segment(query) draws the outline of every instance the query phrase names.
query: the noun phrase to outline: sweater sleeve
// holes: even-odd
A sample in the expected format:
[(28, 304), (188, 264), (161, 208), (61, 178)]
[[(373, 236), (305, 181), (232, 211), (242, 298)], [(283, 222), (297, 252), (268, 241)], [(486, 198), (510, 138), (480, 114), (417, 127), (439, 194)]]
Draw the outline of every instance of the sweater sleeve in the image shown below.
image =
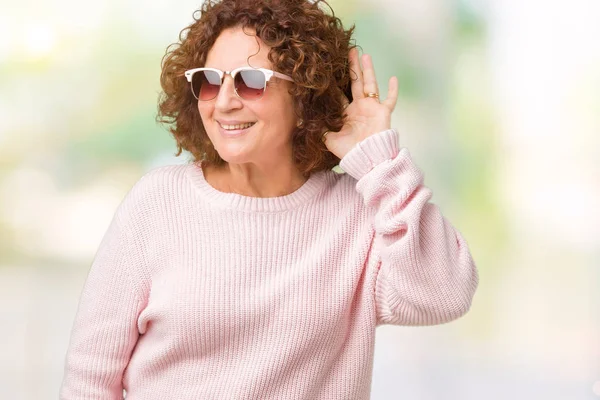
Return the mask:
[(423, 185), (423, 175), (413, 162), (406, 148), (399, 149), (398, 132), (394, 130), (387, 130), (371, 136), (359, 143), (341, 160), (340, 167), (357, 180), (356, 190), (363, 196), (366, 207), (372, 208), (374, 236), (373, 250), (378, 260), (375, 272), (375, 297), (378, 324), (419, 325), (432, 325), (446, 323), (463, 315), (469, 310), (478, 282), (478, 274), (466, 242), (459, 232), (444, 218), (437, 206), (429, 202), (433, 192)]
[(137, 324), (138, 317), (145, 304), (141, 281), (141, 269), (142, 259), (130, 234), (122, 221), (123, 205), (121, 205), (104, 236), (94, 259), (81, 295), (67, 354), (63, 380), (60, 392), (60, 399), (123, 399), (123, 374), (139, 335)]

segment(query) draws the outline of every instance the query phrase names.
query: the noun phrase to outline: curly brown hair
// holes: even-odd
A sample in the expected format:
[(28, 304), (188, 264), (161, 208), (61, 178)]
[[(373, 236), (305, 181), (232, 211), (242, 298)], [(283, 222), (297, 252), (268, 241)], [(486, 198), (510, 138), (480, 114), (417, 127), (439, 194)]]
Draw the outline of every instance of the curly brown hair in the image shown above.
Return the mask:
[[(304, 176), (308, 176), (313, 172), (333, 168), (341, 160), (327, 149), (321, 139), (324, 131), (338, 131), (343, 127), (345, 94), (351, 101), (348, 51), (355, 46), (352, 39), (354, 25), (346, 30), (327, 2), (322, 0), (207, 0), (200, 9), (194, 12), (194, 22), (180, 32), (179, 42), (169, 46), (162, 62), (161, 84), (162, 90), (159, 100), (157, 121), (168, 125), (177, 142), (179, 156), (185, 148), (194, 158), (208, 164), (221, 165), (226, 163), (215, 150), (202, 123), (197, 106), (197, 101), (191, 92), (184, 75), (185, 70), (204, 66), (207, 54), (223, 30), (235, 27), (251, 28), (262, 41), (270, 47), (269, 59), (274, 69), (292, 77), (295, 83), (289, 91), (294, 101), (294, 110), (302, 124), (293, 131), (292, 138), (293, 153), (295, 165)], [(320, 5), (326, 6), (331, 14), (325, 11)]]

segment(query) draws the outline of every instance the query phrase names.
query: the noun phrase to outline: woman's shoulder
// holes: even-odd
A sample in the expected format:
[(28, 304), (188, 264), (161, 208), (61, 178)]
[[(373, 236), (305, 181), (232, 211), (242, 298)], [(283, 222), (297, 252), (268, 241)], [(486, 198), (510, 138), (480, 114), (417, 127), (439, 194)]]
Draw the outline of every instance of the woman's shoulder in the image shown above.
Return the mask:
[(139, 190), (155, 190), (166, 186), (181, 185), (185, 183), (187, 171), (191, 168), (191, 164), (177, 164), (173, 165), (165, 165), (152, 168), (143, 174), (133, 187)]
[(189, 164), (181, 164), (177, 165), (168, 165), (155, 167), (145, 172), (131, 188), (125, 196), (121, 203), (120, 208), (121, 213), (130, 214), (136, 214), (142, 212), (148, 212), (152, 210), (162, 209), (170, 203), (177, 200), (187, 192), (186, 187), (190, 185), (187, 176), (187, 172), (191, 165)]
[(166, 165), (152, 168), (143, 174), (131, 189), (129, 194), (143, 196), (162, 195), (175, 192), (179, 192), (183, 188), (189, 186), (189, 181), (188, 177), (189, 171), (194, 166), (191, 164), (177, 164), (175, 165)]
[(350, 175), (346, 173), (338, 167), (337, 167), (332, 170), (324, 172), (327, 180), (327, 184), (326, 197), (340, 197), (346, 200), (354, 199), (360, 201), (359, 193), (356, 190), (356, 185), (357, 181)]

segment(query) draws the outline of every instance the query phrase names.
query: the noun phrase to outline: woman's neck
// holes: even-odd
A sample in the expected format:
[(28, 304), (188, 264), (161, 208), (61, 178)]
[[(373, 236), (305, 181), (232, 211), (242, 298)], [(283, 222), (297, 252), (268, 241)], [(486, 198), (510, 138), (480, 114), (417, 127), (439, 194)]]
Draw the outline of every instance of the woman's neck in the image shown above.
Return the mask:
[(264, 198), (284, 196), (292, 193), (301, 187), (307, 180), (293, 164), (287, 167), (269, 168), (265, 167), (261, 168), (253, 164), (231, 164), (229, 163), (219, 167), (211, 165), (202, 165), (203, 173), (206, 181), (217, 190), (226, 193), (236, 193), (244, 196), (253, 197), (260, 197)]

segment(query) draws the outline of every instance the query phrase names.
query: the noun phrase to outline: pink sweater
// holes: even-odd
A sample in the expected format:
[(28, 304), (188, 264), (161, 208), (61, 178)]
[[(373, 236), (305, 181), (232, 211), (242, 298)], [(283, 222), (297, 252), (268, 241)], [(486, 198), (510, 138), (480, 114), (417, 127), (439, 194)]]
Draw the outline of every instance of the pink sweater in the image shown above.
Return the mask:
[(82, 294), (67, 355), (60, 399), (122, 399), (124, 389), (128, 400), (207, 399), (369, 399), (376, 325), (435, 325), (453, 320), (468, 312), (479, 278), (465, 241), (430, 201), (431, 193), (406, 149), (398, 149), (398, 132), (389, 129), (363, 140), (345, 156), (340, 165), (347, 175), (328, 171), (313, 174), (301, 188), (289, 195), (273, 198), (255, 198), (217, 191), (205, 181), (199, 164), (160, 167), (148, 173), (134, 186), (119, 207), (95, 257)]

